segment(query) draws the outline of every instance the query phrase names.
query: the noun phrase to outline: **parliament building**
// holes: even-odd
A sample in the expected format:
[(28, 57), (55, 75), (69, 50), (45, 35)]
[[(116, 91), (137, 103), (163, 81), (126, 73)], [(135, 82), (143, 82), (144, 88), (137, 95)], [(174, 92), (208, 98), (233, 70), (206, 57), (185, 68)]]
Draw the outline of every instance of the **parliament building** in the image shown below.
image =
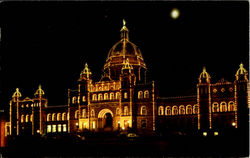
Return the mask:
[(237, 72), (235, 72), (235, 80), (231, 82), (222, 79), (217, 82), (213, 82), (209, 74), (204, 67), (199, 76), (196, 76), (197, 80), (197, 95), (172, 97), (160, 97), (158, 93), (154, 81), (148, 82), (146, 79), (147, 67), (140, 50), (129, 38), (129, 31), (124, 22), (120, 31), (121, 35), (120, 39), (110, 50), (103, 68), (103, 74), (100, 80), (96, 82), (92, 80), (92, 73), (86, 62), (77, 82), (78, 89), (68, 89), (68, 101), (67, 105), (59, 106), (50, 106), (45, 94), (40, 85), (32, 98), (22, 96), (21, 91), (17, 88), (13, 95), (9, 105), (9, 119), (5, 124), (5, 135), (17, 136), (18, 135), (44, 135), (66, 133), (75, 133), (88, 131), (95, 132), (136, 130), (140, 134), (151, 135), (157, 132), (201, 131), (205, 132), (211, 130), (215, 131), (245, 129), (248, 125), (249, 95), (249, 88), (248, 73), (241, 63)]

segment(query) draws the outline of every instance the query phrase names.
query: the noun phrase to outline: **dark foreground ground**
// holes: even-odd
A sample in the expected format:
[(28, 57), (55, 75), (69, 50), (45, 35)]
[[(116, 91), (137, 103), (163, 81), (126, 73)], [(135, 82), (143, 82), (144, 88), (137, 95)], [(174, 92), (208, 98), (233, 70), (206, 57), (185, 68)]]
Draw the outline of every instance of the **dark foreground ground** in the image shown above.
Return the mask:
[(11, 138), (14, 140), (10, 140), (7, 148), (2, 148), (1, 151), (3, 157), (114, 157), (134, 157), (138, 156), (143, 157), (177, 157), (181, 156), (194, 157), (198, 157), (202, 156), (209, 157), (247, 157), (249, 156), (248, 147), (244, 142), (237, 137), (233, 136), (166, 136), (142, 137), (130, 139), (109, 133), (105, 133), (103, 134), (98, 134), (86, 136), (84, 141), (79, 137), (66, 135), (62, 136), (42, 138), (38, 137), (29, 137)]

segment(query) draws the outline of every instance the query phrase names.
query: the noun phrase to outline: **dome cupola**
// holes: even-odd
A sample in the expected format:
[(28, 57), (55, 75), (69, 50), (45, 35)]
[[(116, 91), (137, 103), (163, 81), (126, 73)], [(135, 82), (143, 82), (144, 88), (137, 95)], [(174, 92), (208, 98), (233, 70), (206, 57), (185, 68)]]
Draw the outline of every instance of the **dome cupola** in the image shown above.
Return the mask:
[(236, 75), (236, 80), (248, 80), (247, 77), (248, 73), (246, 69), (245, 70), (244, 66), (242, 62), (240, 65), (240, 67), (237, 71), (235, 77)]
[(129, 31), (127, 27), (126, 26), (126, 22), (127, 21), (123, 20), (123, 25), (120, 31), (121, 33), (121, 38), (110, 50), (107, 57), (106, 62), (104, 65), (104, 72), (105, 72), (114, 80), (118, 80), (123, 66), (127, 59), (129, 59), (129, 63), (131, 64), (134, 69), (135, 75), (138, 76), (137, 78), (139, 82), (145, 80), (146, 72), (147, 68), (141, 53), (140, 49), (133, 43), (129, 40)]
[(206, 72), (206, 68), (204, 66), (203, 68), (203, 72), (200, 74), (199, 79), (199, 83), (210, 83), (210, 78), (211, 78), (209, 74)]
[(16, 88), (16, 90), (12, 96), (12, 98), (20, 98), (22, 96), (19, 90), (19, 88)]

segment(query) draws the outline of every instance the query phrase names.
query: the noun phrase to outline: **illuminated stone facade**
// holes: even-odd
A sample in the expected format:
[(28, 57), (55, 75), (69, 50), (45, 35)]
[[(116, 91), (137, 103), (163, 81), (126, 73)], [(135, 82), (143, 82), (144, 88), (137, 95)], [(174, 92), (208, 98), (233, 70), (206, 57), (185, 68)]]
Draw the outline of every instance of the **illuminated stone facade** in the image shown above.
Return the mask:
[(6, 131), (8, 135), (37, 134), (62, 133), (71, 133), (89, 131), (119, 131), (131, 129), (136, 129), (139, 133), (150, 134), (159, 131), (188, 131), (199, 130), (243, 128), (248, 121), (249, 97), (249, 87), (248, 74), (242, 63), (236, 74), (236, 78), (234, 82), (229, 82), (222, 79), (218, 82), (213, 84), (210, 80), (210, 76), (204, 67), (198, 79), (197, 90), (197, 95), (191, 96), (169, 97), (165, 98), (161, 97), (156, 93), (154, 81), (150, 82), (146, 82), (146, 75), (147, 69), (143, 59), (142, 54), (139, 48), (129, 40), (129, 31), (124, 22), (121, 31), (121, 39), (109, 51), (103, 71), (104, 73), (99, 82), (92, 81), (92, 73), (87, 64), (81, 73), (77, 83), (79, 88), (75, 90), (68, 90), (68, 105), (56, 106), (49, 106), (46, 98), (44, 98), (44, 92), (40, 85), (33, 99), (27, 98), (23, 100), (18, 88), (14, 94), (10, 103), (10, 122), (6, 123)]

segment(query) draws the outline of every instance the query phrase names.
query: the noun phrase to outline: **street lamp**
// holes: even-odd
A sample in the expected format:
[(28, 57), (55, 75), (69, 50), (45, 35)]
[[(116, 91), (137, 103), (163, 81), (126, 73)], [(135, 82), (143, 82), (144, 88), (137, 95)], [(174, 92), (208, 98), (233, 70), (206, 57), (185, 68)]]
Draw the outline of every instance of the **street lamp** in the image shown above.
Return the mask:
[(207, 136), (207, 132), (203, 132), (203, 136), (206, 137)]
[(237, 124), (234, 122), (233, 121), (232, 126), (235, 126)]
[(214, 136), (217, 136), (219, 133), (218, 132), (214, 132)]

